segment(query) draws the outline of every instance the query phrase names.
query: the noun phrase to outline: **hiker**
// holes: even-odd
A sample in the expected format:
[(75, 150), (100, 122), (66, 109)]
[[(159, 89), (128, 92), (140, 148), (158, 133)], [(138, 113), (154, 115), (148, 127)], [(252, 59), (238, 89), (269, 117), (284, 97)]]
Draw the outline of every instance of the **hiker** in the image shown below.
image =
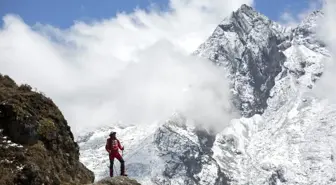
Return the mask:
[(109, 136), (110, 136), (107, 140), (105, 148), (109, 154), (110, 164), (110, 177), (113, 177), (113, 172), (114, 158), (117, 158), (121, 164), (121, 169), (120, 175), (123, 176), (127, 176), (125, 173), (125, 163), (122, 157), (119, 152), (119, 148), (120, 150), (124, 150), (124, 147), (122, 147), (119, 141), (116, 137), (116, 132), (111, 132)]

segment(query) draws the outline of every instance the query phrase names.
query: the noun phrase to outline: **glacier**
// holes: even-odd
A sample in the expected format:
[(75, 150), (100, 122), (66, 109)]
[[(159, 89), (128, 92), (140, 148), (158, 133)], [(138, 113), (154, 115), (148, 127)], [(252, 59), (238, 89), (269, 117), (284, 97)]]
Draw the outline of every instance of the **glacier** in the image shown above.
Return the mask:
[[(91, 170), (96, 174), (96, 181), (107, 176), (109, 163), (107, 154), (105, 150), (105, 144), (109, 131), (117, 131), (117, 136), (125, 146), (124, 156), (126, 163), (126, 170), (129, 175), (143, 184), (174, 185), (192, 185), (196, 184), (209, 185), (225, 184), (240, 185), (327, 185), (336, 184), (336, 166), (335, 162), (336, 142), (336, 106), (315, 94), (313, 90), (324, 71), (324, 67), (330, 60), (331, 55), (323, 42), (318, 39), (316, 32), (318, 20), (324, 16), (321, 11), (314, 11), (295, 28), (286, 27), (275, 22), (246, 5), (242, 5), (240, 9), (234, 12), (220, 23), (213, 33), (193, 54), (208, 59), (214, 64), (226, 71), (231, 84), (235, 105), (241, 112), (241, 118), (231, 120), (230, 125), (220, 132), (199, 126), (189, 119), (175, 112), (169, 120), (143, 125), (120, 126), (116, 125), (84, 133), (76, 138), (80, 148), (80, 160)], [(119, 171), (118, 162), (115, 167)]]

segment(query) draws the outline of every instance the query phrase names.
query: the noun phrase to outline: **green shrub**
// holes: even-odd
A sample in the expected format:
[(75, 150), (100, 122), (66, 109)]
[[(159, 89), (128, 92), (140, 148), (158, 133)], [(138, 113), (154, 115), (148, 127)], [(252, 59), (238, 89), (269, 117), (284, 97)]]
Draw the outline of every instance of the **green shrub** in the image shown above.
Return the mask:
[(51, 134), (55, 133), (56, 129), (56, 125), (55, 124), (51, 119), (47, 118), (41, 118), (43, 119), (39, 122), (38, 129), (38, 134), (43, 137), (47, 139), (49, 139), (50, 135), (53, 135)]

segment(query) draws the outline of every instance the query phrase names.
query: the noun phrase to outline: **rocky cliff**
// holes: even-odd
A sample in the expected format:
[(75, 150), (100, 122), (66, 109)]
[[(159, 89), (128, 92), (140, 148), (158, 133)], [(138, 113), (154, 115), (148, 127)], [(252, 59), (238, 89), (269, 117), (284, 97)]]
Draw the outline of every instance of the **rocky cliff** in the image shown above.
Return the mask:
[(18, 86), (10, 77), (0, 75), (0, 184), (13, 185), (19, 185), (23, 184), (38, 185), (46, 184), (51, 185), (70, 184), (82, 184), (94, 182), (94, 174), (79, 162), (79, 148), (67, 123), (61, 112), (52, 100), (40, 93), (33, 92), (29, 85), (24, 85)]

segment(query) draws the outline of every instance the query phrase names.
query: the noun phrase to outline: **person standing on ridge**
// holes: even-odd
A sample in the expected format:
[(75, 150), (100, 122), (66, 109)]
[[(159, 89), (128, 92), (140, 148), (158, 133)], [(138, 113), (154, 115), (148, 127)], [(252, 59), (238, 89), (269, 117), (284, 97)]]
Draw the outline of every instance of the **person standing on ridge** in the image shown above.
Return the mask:
[(116, 132), (111, 132), (109, 136), (110, 136), (107, 140), (105, 148), (106, 150), (109, 154), (110, 164), (110, 177), (113, 177), (113, 172), (114, 158), (117, 158), (119, 161), (121, 165), (121, 169), (120, 175), (123, 176), (127, 176), (125, 173), (125, 162), (121, 155), (120, 156), (119, 149), (124, 151), (124, 147), (122, 146), (121, 146), (120, 142), (116, 137)]

